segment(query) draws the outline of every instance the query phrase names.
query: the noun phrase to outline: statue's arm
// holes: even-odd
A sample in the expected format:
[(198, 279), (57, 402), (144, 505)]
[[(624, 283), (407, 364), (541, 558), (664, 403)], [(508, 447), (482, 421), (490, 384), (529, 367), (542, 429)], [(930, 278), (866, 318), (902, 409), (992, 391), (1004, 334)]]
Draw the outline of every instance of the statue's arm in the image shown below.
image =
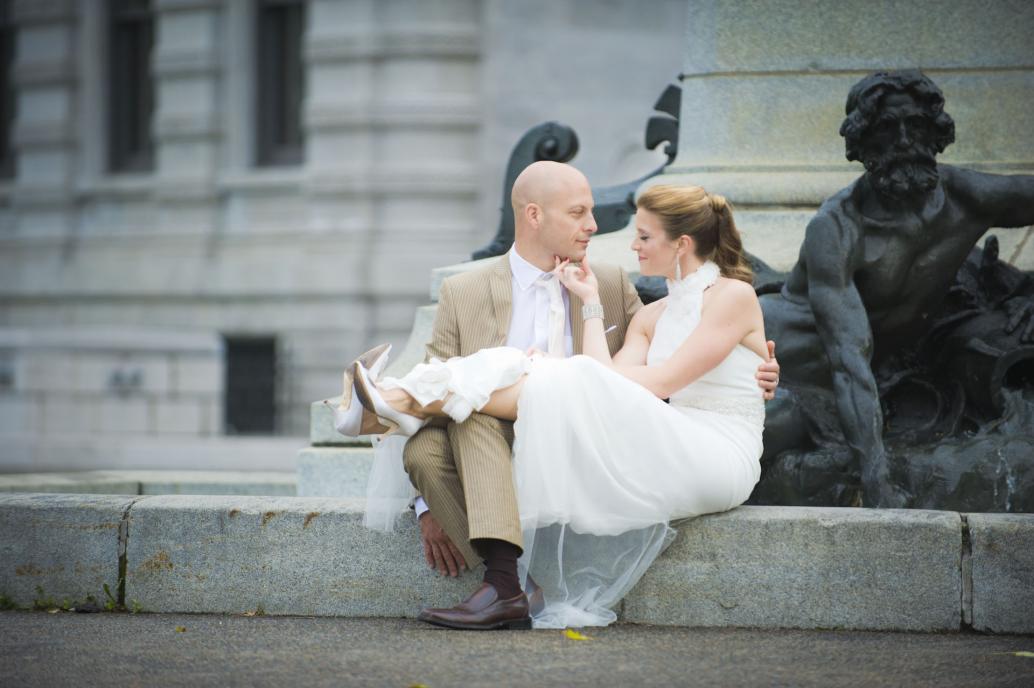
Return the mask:
[(827, 216), (818, 215), (807, 227), (803, 253), (806, 259), (809, 298), (817, 329), (830, 364), (836, 406), (846, 440), (861, 468), (866, 506), (874, 506), (881, 502), (881, 494), (886, 484), (886, 460), (882, 439), (883, 420), (877, 386), (871, 368), (873, 339), (865, 307), (853, 280), (853, 263), (858, 247), (857, 228), (843, 226)]
[(981, 218), (982, 223), (990, 227), (1022, 227), (1034, 224), (1034, 175), (1006, 175), (988, 174), (970, 170), (951, 168), (950, 186), (960, 195), (963, 204)]

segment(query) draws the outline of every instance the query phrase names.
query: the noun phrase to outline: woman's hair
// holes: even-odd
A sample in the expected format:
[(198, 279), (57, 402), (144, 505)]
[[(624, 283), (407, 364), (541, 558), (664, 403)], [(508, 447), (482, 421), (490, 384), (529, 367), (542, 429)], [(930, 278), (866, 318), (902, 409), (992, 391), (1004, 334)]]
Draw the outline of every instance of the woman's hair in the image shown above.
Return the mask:
[(694, 240), (697, 257), (703, 260), (713, 260), (725, 277), (752, 283), (753, 279), (752, 271), (743, 254), (742, 240), (733, 220), (731, 207), (723, 196), (706, 192), (703, 188), (694, 186), (659, 185), (647, 188), (637, 200), (637, 208), (646, 210), (655, 214), (661, 219), (663, 229), (670, 239), (676, 240), (684, 234)]

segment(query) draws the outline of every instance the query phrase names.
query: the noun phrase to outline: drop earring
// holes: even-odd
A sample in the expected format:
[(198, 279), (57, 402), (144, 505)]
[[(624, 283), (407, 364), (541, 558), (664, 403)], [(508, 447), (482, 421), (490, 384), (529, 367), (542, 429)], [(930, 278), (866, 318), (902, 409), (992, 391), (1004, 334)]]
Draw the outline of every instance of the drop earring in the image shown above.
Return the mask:
[(678, 254), (676, 254), (675, 269), (675, 282), (681, 282), (682, 276), (680, 262)]

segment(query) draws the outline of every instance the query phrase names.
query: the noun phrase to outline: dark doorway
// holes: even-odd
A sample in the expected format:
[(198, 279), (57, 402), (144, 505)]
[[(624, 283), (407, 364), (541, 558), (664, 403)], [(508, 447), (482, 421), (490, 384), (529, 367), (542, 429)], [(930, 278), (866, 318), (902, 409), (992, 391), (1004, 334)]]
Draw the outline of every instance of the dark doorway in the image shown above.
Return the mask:
[(226, 433), (231, 435), (250, 434), (271, 434), (275, 433), (276, 415), (276, 345), (274, 337), (225, 337), (226, 363), (225, 412)]

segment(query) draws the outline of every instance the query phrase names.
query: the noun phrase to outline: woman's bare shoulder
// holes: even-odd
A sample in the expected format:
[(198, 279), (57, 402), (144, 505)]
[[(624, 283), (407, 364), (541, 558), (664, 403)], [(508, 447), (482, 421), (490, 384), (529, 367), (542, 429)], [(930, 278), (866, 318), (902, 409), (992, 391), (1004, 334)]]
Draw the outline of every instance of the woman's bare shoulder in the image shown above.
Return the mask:
[(724, 303), (732, 305), (739, 305), (756, 304), (758, 301), (754, 287), (750, 284), (742, 280), (724, 277), (719, 277), (714, 286), (714, 298)]

